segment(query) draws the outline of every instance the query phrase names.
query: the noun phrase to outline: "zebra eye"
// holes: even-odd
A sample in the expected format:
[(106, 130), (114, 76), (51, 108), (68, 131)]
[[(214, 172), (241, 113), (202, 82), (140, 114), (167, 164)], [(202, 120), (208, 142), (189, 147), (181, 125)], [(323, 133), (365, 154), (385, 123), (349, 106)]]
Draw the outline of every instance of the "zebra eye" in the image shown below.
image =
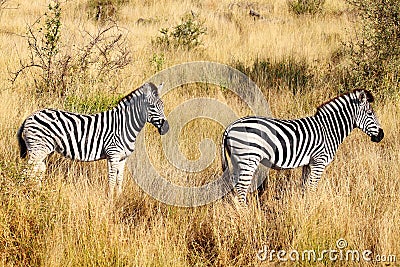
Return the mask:
[(369, 116), (373, 115), (373, 112), (371, 110), (367, 110), (366, 114), (367, 112), (367, 116), (368, 114)]

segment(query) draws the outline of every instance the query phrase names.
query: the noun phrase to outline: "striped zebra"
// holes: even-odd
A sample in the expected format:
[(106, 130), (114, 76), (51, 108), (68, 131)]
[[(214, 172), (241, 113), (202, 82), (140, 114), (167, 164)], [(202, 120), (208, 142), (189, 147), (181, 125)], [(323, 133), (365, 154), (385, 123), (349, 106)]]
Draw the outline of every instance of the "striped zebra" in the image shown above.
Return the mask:
[(333, 99), (318, 107), (314, 116), (291, 120), (283, 120), (271, 118), (251, 116), (239, 119), (228, 126), (224, 132), (222, 144), (222, 167), (224, 171), (229, 169), (226, 153), (229, 155), (233, 169), (233, 179), (240, 203), (246, 203), (246, 195), (254, 173), (260, 163), (274, 169), (288, 169), (303, 166), (302, 173), (303, 186), (315, 190), (324, 169), (333, 159), (338, 147), (354, 128), (358, 128), (371, 137), (372, 142), (379, 142), (384, 138), (384, 133), (370, 104), (373, 100), (372, 94), (364, 90), (355, 90)]
[(126, 96), (112, 109), (98, 114), (86, 115), (51, 109), (43, 109), (32, 114), (24, 121), (17, 134), (20, 148), (20, 156), (24, 158), (29, 155), (28, 162), (33, 168), (33, 173), (42, 173), (47, 169), (44, 161), (47, 156), (55, 151), (73, 160), (86, 161), (93, 161), (107, 158), (108, 166), (109, 196), (112, 197), (117, 184), (117, 194), (121, 193), (122, 187), (124, 166), (127, 158), (134, 151), (136, 137), (147, 122), (153, 124), (158, 130), (161, 135), (166, 134), (170, 128), (165, 116), (163, 103), (159, 96), (162, 84), (158, 87), (151, 83), (146, 83)]

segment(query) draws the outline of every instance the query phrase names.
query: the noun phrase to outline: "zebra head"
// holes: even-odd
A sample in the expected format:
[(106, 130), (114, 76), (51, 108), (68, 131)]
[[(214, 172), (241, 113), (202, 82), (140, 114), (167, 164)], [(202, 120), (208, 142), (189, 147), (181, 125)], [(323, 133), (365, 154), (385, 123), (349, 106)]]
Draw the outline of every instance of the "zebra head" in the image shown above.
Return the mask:
[(142, 89), (144, 91), (147, 104), (147, 121), (155, 126), (158, 130), (161, 135), (163, 135), (167, 133), (169, 129), (169, 125), (164, 112), (164, 105), (162, 101), (159, 96), (159, 91), (161, 91), (163, 84), (161, 84), (157, 87), (152, 83), (146, 83)]
[(375, 142), (379, 142), (383, 139), (384, 135), (383, 129), (381, 128), (375, 113), (372, 108), (370, 104), (375, 100), (372, 95), (369, 91), (361, 90), (355, 90), (356, 99), (357, 98), (355, 102), (357, 107), (355, 117), (355, 126), (360, 129), (364, 132), (371, 137), (371, 141)]

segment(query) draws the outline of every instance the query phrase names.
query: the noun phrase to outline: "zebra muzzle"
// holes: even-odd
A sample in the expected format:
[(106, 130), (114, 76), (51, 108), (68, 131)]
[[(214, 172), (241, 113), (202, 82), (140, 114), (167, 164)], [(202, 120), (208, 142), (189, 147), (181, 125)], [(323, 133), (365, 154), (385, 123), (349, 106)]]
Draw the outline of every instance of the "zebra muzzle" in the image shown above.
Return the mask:
[(167, 120), (163, 120), (161, 125), (162, 126), (158, 128), (159, 134), (162, 135), (166, 134), (168, 132), (169, 128), (169, 124)]
[(374, 136), (371, 136), (371, 141), (374, 142), (379, 142), (383, 139), (384, 135), (383, 129), (379, 129), (378, 135)]

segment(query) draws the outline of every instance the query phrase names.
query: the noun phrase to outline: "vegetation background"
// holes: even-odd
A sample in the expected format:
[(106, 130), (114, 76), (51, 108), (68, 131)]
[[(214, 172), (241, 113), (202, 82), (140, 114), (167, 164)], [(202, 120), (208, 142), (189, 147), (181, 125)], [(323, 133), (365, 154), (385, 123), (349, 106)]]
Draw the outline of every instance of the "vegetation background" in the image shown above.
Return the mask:
[[(56, 2), (37, 0), (26, 1), (1, 0), (0, 8), (0, 266), (278, 266), (278, 259), (260, 261), (255, 255), (265, 246), (270, 249), (291, 251), (336, 249), (336, 241), (343, 237), (348, 243), (347, 249), (372, 250), (375, 261), (331, 261), (326, 257), (321, 261), (281, 262), (282, 266), (356, 266), (395, 265), (393, 254), (400, 258), (400, 236), (399, 127), (400, 101), (398, 92), (399, 72), (399, 3), (395, 1), (293, 0), (223, 1), (173, 0), (81, 0)], [(356, 129), (343, 143), (334, 160), (325, 171), (317, 192), (303, 197), (299, 192), (301, 170), (271, 171), (267, 181), (267, 190), (260, 198), (252, 196), (248, 210), (238, 209), (225, 199), (203, 207), (181, 208), (162, 204), (148, 196), (136, 185), (131, 177), (146, 174), (140, 167), (142, 156), (134, 154), (132, 158), (138, 168), (126, 172), (123, 195), (111, 203), (106, 198), (106, 163), (102, 161), (90, 163), (73, 162), (55, 155), (49, 159), (45, 182), (41, 187), (24, 175), (25, 162), (19, 158), (16, 132), (26, 116), (43, 107), (53, 107), (79, 112), (98, 112), (111, 107), (124, 95), (141, 85), (145, 80), (158, 71), (176, 64), (196, 60), (216, 61), (235, 67), (249, 75), (262, 90), (274, 116), (288, 119), (312, 115), (318, 105), (342, 92), (358, 87), (372, 90), (376, 96), (374, 106), (386, 136), (380, 144), (371, 143), (368, 137)], [(160, 152), (160, 138), (152, 127), (146, 127), (146, 140), (153, 163), (169, 179), (187, 184), (205, 183), (221, 173), (219, 155), (215, 155), (214, 163), (201, 173), (185, 173), (172, 167)], [(167, 114), (184, 101), (202, 96), (215, 98), (231, 107), (240, 117), (251, 113), (235, 95), (217, 87), (191, 84), (163, 96)], [(181, 152), (191, 160), (199, 157), (198, 143), (204, 138), (211, 138), (218, 148), (223, 127), (210, 120), (201, 119), (190, 122), (179, 135)]]

